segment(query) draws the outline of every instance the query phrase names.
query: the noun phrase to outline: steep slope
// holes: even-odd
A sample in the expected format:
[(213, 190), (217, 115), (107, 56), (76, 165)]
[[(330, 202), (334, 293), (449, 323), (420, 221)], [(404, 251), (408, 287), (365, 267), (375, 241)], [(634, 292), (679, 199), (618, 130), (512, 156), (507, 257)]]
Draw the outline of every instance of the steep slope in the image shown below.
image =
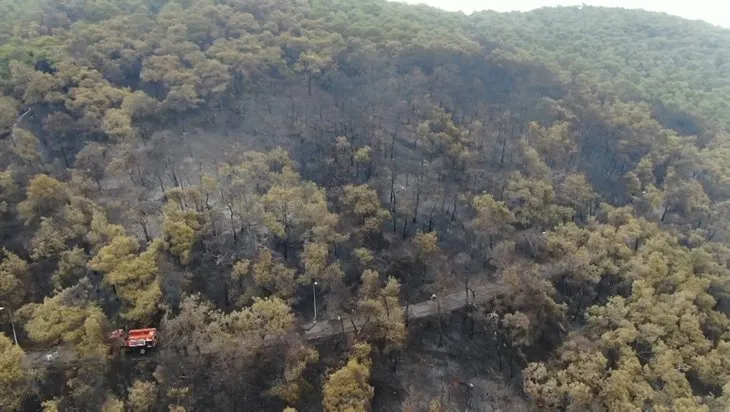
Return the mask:
[(730, 125), (727, 96), (730, 91), (730, 31), (701, 22), (690, 21), (660, 13), (586, 6), (545, 8), (525, 13), (477, 13), (467, 20), (474, 36), (485, 41), (497, 43), (514, 55), (538, 60), (565, 71), (567, 76), (586, 74), (606, 92), (632, 101), (647, 101), (658, 110), (663, 123), (685, 134), (700, 134), (703, 130), (704, 122), (727, 129)]
[[(11, 309), (22, 348), (61, 349), (79, 359), (79, 368), (24, 374), (21, 351), (3, 339), (0, 354), (14, 373), (5, 380), (0, 406), (55, 410), (236, 410), (322, 409), (352, 404), (355, 411), (441, 408), (492, 407), (487, 374), (545, 408), (583, 410), (712, 410), (727, 402), (730, 390), (730, 139), (727, 133), (727, 31), (652, 13), (594, 8), (544, 9), (529, 13), (464, 15), (376, 0), (37, 0), (0, 0), (0, 121), (0, 306)], [(125, 326), (159, 326), (161, 339), (154, 365), (132, 364), (109, 349), (105, 331)], [(399, 373), (400, 360), (421, 358), (419, 350), (442, 369), (416, 364)], [(468, 371), (476, 378), (476, 389), (453, 371)], [(349, 322), (352, 340), (336, 340)], [(425, 382), (407, 382), (421, 367)], [(317, 319), (323, 323), (302, 334)]]

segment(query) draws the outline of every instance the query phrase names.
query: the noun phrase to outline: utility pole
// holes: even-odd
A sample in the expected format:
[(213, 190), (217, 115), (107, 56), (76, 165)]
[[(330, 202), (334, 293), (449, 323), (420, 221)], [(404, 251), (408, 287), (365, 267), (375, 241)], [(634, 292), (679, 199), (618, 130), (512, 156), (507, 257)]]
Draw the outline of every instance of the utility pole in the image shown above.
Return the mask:
[[(10, 321), (12, 329), (14, 342), (16, 346), (19, 346), (16, 332), (12, 315), (12, 310), (8, 307), (7, 309), (9, 313)], [(0, 307), (0, 311), (1, 311), (7, 308), (4, 307)]]
[(314, 281), (313, 284), (313, 301), (314, 317), (313, 322), (316, 323), (317, 313), (316, 293), (316, 287), (318, 284), (318, 282)]
[(354, 309), (351, 310), (351, 315), (349, 319), (355, 333), (355, 335), (358, 335), (359, 333), (358, 329), (353, 319), (353, 318), (356, 314), (356, 310)]
[(436, 301), (437, 305), (438, 313), (439, 319), (441, 315), (441, 310), (440, 301), (437, 297), (436, 294), (432, 294), (431, 299)]
[(439, 342), (438, 347), (442, 347), (443, 345), (443, 330), (441, 316), (441, 311), (440, 300), (438, 299), (436, 293), (432, 294), (431, 299), (436, 301), (437, 305), (438, 313), (437, 319), (439, 330)]

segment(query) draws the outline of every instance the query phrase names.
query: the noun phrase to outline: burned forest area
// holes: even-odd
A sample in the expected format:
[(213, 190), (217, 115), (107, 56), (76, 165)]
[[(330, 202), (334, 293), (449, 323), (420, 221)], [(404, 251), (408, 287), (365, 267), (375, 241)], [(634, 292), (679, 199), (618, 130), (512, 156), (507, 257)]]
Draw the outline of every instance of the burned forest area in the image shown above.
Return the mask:
[(724, 411), (730, 401), (730, 30), (658, 13), (586, 6), (545, 8), (525, 13), (457, 13), (381, 0), (0, 0), (0, 410), (58, 412), (339, 411)]

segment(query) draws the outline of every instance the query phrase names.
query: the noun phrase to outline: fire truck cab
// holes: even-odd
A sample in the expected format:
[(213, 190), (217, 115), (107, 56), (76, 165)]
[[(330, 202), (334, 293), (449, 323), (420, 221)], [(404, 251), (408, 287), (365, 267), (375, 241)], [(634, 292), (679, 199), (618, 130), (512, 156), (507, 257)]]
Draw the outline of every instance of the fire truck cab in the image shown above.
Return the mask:
[(141, 354), (145, 354), (149, 349), (153, 348), (157, 345), (158, 337), (158, 333), (156, 328), (146, 328), (142, 329), (133, 329), (125, 332), (122, 328), (114, 331), (109, 334), (109, 339), (127, 352), (133, 351), (137, 351)]

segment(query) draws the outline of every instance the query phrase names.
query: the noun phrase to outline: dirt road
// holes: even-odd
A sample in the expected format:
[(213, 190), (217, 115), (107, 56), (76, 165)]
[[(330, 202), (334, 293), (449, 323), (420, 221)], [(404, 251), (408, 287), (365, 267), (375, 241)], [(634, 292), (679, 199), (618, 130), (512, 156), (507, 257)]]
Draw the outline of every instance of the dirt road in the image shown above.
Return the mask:
[[(427, 301), (409, 305), (407, 315), (410, 320), (445, 314), (462, 308), (467, 305), (467, 298), (464, 289), (447, 294), (441, 297), (437, 296)], [(346, 333), (354, 332), (356, 326), (358, 330), (364, 325), (366, 320), (355, 315), (344, 316), (340, 319), (330, 319), (322, 320), (306, 326), (302, 328), (303, 338), (308, 341), (320, 340)], [(29, 368), (40, 368), (52, 365), (72, 366), (80, 363), (73, 352), (59, 347), (46, 350), (32, 350), (26, 352), (25, 366)], [(469, 304), (476, 304), (484, 302), (495, 296), (504, 286), (497, 283), (487, 283), (474, 286), (469, 293)], [(156, 356), (156, 352), (152, 352), (139, 358), (147, 361), (151, 357)]]
[[(444, 296), (408, 306), (408, 319), (416, 319), (438, 315), (439, 311), (443, 314), (460, 309), (466, 306), (466, 294), (464, 290), (453, 292)], [(336, 319), (330, 319), (318, 322), (305, 329), (304, 336), (307, 341), (322, 339), (343, 333), (343, 328), (345, 333), (349, 333), (354, 331), (353, 322), (358, 329), (364, 324), (365, 320), (359, 318), (355, 315), (354, 317), (348, 316), (343, 317), (342, 320)], [(469, 303), (474, 304), (484, 302), (495, 296), (498, 291), (503, 287), (499, 284), (491, 283), (489, 284), (481, 285), (470, 288), (469, 297)]]

